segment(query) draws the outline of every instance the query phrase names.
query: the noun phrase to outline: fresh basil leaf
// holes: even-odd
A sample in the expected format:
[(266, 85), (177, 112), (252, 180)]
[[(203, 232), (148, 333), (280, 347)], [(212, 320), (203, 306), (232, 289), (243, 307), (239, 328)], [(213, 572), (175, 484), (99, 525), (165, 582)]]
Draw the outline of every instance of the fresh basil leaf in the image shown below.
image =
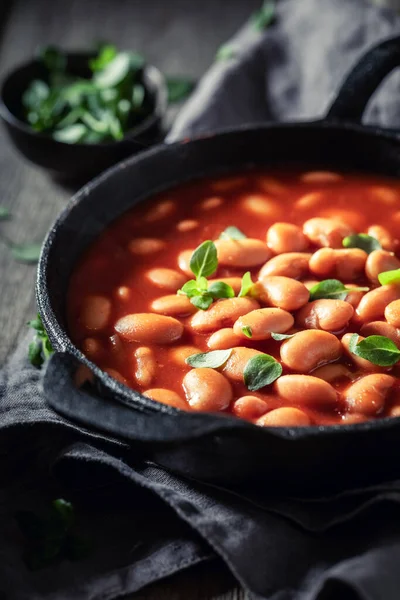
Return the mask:
[(83, 139), (85, 135), (88, 131), (88, 128), (84, 124), (80, 123), (76, 123), (59, 130), (55, 130), (51, 136), (56, 140), (64, 143), (73, 144), (79, 142)]
[(351, 287), (353, 288), (346, 287), (341, 281), (334, 279), (329, 279), (321, 281), (310, 289), (310, 301), (321, 299), (331, 299), (344, 300), (350, 292), (356, 291), (360, 291), (364, 292), (369, 291), (369, 287)]
[(359, 342), (357, 341), (358, 337), (355, 333), (350, 340), (349, 348), (352, 353), (376, 365), (384, 367), (392, 366), (400, 360), (400, 351), (391, 339), (384, 336), (376, 335), (369, 336)]
[(119, 85), (126, 77), (130, 71), (131, 65), (131, 58), (129, 52), (122, 52), (118, 54), (100, 71), (95, 72), (94, 77), (95, 82), (99, 88), (110, 88)]
[(168, 103), (174, 103), (182, 101), (188, 97), (193, 90), (195, 86), (195, 82), (191, 79), (182, 77), (167, 77), (166, 82), (168, 94)]
[(224, 282), (218, 281), (210, 284), (208, 288), (208, 292), (214, 299), (221, 298), (232, 298), (236, 295), (232, 287)]
[(9, 209), (3, 206), (0, 206), (0, 220), (5, 220), (10, 218), (11, 216)]
[(27, 263), (37, 263), (40, 255), (41, 249), (41, 244), (35, 243), (29, 244), (14, 244), (10, 245), (11, 253), (14, 259), (20, 262)]
[(217, 51), (216, 56), (216, 60), (221, 61), (229, 60), (235, 58), (237, 54), (237, 52), (236, 48), (229, 44), (223, 44)]
[(28, 326), (35, 330), (36, 334), (34, 340), (29, 344), (28, 353), (28, 357), (32, 365), (40, 368), (53, 352), (53, 349), (39, 314), (38, 314), (36, 319), (32, 320), (27, 323)]
[(243, 334), (247, 337), (250, 338), (252, 338), (252, 330), (250, 326), (243, 326), (241, 329)]
[(253, 25), (255, 29), (259, 30), (263, 30), (270, 26), (274, 22), (276, 15), (276, 8), (275, 1), (271, 0), (265, 0), (260, 10), (255, 13), (252, 18)]
[(400, 269), (396, 269), (394, 270), (386, 271), (381, 273), (378, 275), (378, 279), (381, 285), (398, 284), (400, 283)]
[(292, 338), (296, 334), (286, 334), (271, 332), (271, 338), (277, 341), (280, 341)]
[(105, 44), (100, 47), (97, 57), (89, 61), (89, 65), (92, 71), (98, 71), (106, 67), (116, 56), (118, 51), (116, 47), (112, 44)]
[(53, 46), (48, 46), (41, 49), (39, 55), (42, 62), (46, 68), (50, 71), (64, 71), (66, 67), (67, 62), (66, 55), (60, 51), (57, 47)]
[(108, 129), (108, 123), (103, 120), (97, 120), (92, 114), (87, 111), (84, 111), (81, 117), (84, 124), (91, 129), (96, 132), (102, 134), (107, 133)]
[(203, 292), (207, 291), (208, 287), (208, 282), (206, 278), (207, 277), (201, 276), (197, 278), (196, 282), (199, 292)]
[(197, 295), (190, 298), (190, 301), (193, 305), (202, 310), (207, 310), (210, 306), (212, 304), (213, 300), (212, 296), (207, 294), (203, 294), (201, 295)]
[(232, 349), (227, 349), (223, 350), (216, 350), (204, 353), (200, 353), (189, 356), (185, 361), (186, 363), (195, 368), (218, 368), (225, 364), (230, 356)]
[(195, 280), (190, 280), (183, 285), (181, 289), (177, 291), (178, 296), (179, 295), (185, 295), (189, 297), (190, 298), (191, 297), (199, 294), (199, 290), (197, 281)]
[(220, 234), (219, 239), (228, 240), (238, 240), (247, 239), (247, 236), (236, 227), (234, 226), (229, 226)]
[(250, 272), (245, 272), (242, 278), (241, 288), (239, 292), (238, 297), (243, 297), (249, 294), (249, 293), (255, 284), (252, 280)]
[(367, 234), (362, 233), (360, 234), (356, 234), (345, 237), (342, 242), (343, 247), (348, 248), (359, 248), (363, 250), (369, 254), (375, 250), (382, 249), (381, 245), (377, 239)]
[(196, 248), (191, 257), (190, 262), (190, 268), (191, 270), (197, 278), (202, 277), (207, 277), (211, 275), (216, 271), (218, 266), (217, 251), (215, 244), (209, 240), (204, 242)]
[(282, 365), (274, 358), (267, 354), (258, 354), (260, 355), (253, 356), (246, 364), (244, 371), (244, 382), (247, 388), (251, 391), (256, 391), (270, 384), (278, 378), (282, 373)]
[(36, 112), (44, 100), (48, 98), (50, 94), (50, 90), (48, 85), (44, 81), (38, 80), (33, 80), (22, 96), (22, 102), (25, 107)]
[(39, 369), (43, 364), (44, 360), (42, 354), (42, 345), (41, 341), (37, 338), (29, 344), (28, 351), (28, 358), (31, 364)]
[(73, 507), (71, 503), (61, 498), (52, 501), (52, 508), (51, 519), (56, 522), (59, 523), (64, 531), (68, 531), (72, 526), (74, 522), (75, 518), (74, 511)]

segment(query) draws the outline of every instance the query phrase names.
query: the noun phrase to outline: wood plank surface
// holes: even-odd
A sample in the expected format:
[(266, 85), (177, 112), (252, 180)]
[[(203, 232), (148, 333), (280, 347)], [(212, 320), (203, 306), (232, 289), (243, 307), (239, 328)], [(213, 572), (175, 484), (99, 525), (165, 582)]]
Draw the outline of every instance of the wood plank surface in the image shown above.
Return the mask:
[[(212, 60), (218, 47), (232, 35), (254, 9), (258, 8), (261, 0), (203, 0), (199, 2), (179, 0), (17, 0), (13, 2), (2, 0), (0, 4), (0, 76), (31, 56), (39, 45), (54, 43), (69, 49), (86, 48), (93, 40), (111, 40), (123, 48), (132, 48), (141, 52), (165, 73), (200, 77)], [(41, 241), (51, 223), (68, 200), (72, 192), (50, 179), (46, 173), (29, 164), (14, 150), (3, 129), (0, 132), (0, 205), (8, 207), (13, 215), (12, 220), (0, 223), (1, 231), (15, 242)], [(34, 287), (35, 267), (15, 263), (6, 247), (0, 246), (0, 365), (26, 332), (26, 323), (35, 313)], [(144, 600), (203, 600), (207, 599), (242, 600), (246, 597), (228, 573), (215, 566), (212, 570), (203, 567), (173, 577), (170, 581), (157, 584), (135, 596)]]

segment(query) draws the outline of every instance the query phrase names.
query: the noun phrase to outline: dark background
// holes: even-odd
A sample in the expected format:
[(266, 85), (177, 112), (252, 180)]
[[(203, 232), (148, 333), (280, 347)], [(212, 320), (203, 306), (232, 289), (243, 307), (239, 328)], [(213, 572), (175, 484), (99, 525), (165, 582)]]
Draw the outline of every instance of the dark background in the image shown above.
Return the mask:
[[(19, 63), (31, 58), (38, 46), (53, 43), (69, 49), (84, 48), (99, 39), (114, 42), (121, 48), (136, 49), (166, 74), (200, 77), (212, 62), (218, 47), (232, 35), (261, 4), (261, 0), (17, 0), (0, 0), (0, 77)], [(0, 130), (0, 205), (6, 206), (12, 211), (12, 220), (0, 223), (0, 230), (14, 241), (20, 243), (42, 240), (50, 224), (69, 199), (71, 192), (52, 181), (45, 173), (25, 162), (13, 149), (1, 128)], [(35, 313), (34, 289), (35, 267), (14, 262), (5, 246), (0, 245), (0, 365), (4, 362), (19, 340), (26, 335), (26, 323)], [(218, 567), (209, 566), (173, 578), (135, 596), (144, 600), (203, 600), (207, 599), (242, 600), (246, 595), (234, 585), (233, 579)]]

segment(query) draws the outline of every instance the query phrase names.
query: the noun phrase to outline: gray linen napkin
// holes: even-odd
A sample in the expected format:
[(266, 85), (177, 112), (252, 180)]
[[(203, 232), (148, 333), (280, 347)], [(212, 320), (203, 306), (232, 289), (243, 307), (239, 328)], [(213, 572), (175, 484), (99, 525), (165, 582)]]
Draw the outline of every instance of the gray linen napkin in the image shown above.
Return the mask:
[[(0, 373), (0, 461), (3, 485), (0, 494), (0, 599), (60, 600), (111, 599), (140, 589), (145, 585), (194, 564), (219, 557), (255, 598), (277, 600), (326, 600), (334, 599), (398, 600), (400, 585), (400, 521), (399, 517), (400, 483), (395, 482), (323, 502), (296, 502), (268, 497), (247, 498), (177, 477), (135, 455), (122, 443), (94, 434), (65, 421), (46, 406), (40, 385), (40, 373), (27, 363), (25, 342)], [(371, 45), (400, 31), (400, 19), (393, 12), (366, 5), (362, 0), (280, 0), (276, 24), (260, 34), (249, 24), (229, 43), (236, 49), (234, 58), (214, 63), (181, 113), (166, 141), (171, 141), (250, 122), (315, 118), (323, 116), (347, 71)], [(75, 563), (64, 561), (42, 571), (28, 572), (22, 560), (22, 540), (13, 517), (16, 508), (41, 508), (46, 501), (61, 495), (72, 499), (77, 507), (79, 527), (94, 540), (95, 551), (89, 558)], [(375, 96), (368, 109), (366, 119), (387, 126), (399, 126), (399, 75), (393, 74)]]

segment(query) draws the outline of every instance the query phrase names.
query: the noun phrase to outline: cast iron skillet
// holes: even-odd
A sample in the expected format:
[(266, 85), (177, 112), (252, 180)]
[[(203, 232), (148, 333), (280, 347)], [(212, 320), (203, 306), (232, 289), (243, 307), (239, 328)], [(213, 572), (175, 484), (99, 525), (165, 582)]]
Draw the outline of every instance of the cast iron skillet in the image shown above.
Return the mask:
[[(400, 63), (400, 37), (387, 41), (368, 52), (348, 77), (325, 119), (321, 121), (284, 124), (263, 124), (242, 127), (190, 141), (161, 146), (127, 160), (110, 169), (78, 192), (50, 230), (43, 248), (38, 270), (37, 299), (41, 316), (56, 352), (49, 364), (44, 379), (44, 387), (49, 405), (68, 418), (139, 445), (151, 459), (182, 474), (226, 486), (259, 481), (293, 493), (321, 493), (383, 479), (400, 471), (400, 419), (394, 418), (347, 426), (325, 426), (301, 428), (260, 428), (235, 418), (210, 414), (185, 413), (152, 401), (118, 383), (89, 361), (72, 343), (66, 330), (65, 305), (69, 276), (81, 253), (108, 224), (132, 206), (165, 189), (202, 176), (241, 171), (245, 168), (302, 161), (312, 167), (321, 166), (337, 169), (360, 170), (398, 176), (400, 172), (400, 143), (398, 133), (360, 125), (361, 117), (369, 98), (386, 75)], [(73, 389), (70, 378), (76, 362), (88, 365), (98, 378), (101, 396)]]

